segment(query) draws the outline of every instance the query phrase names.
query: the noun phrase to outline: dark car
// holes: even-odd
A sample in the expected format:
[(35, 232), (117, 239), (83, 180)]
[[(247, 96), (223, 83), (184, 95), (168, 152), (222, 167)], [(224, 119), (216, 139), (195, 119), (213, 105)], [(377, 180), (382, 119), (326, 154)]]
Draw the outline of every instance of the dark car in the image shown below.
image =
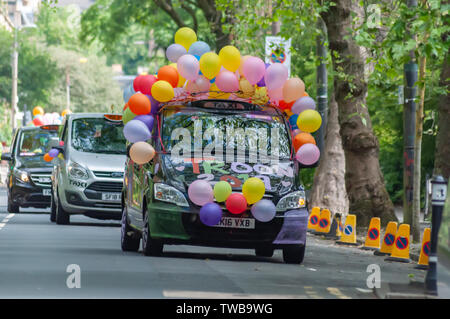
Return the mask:
[[(122, 199), (123, 212), (122, 221), (122, 250), (138, 251), (141, 238), (144, 255), (160, 255), (164, 244), (187, 244), (207, 246), (255, 249), (256, 255), (269, 257), (273, 255), (274, 249), (282, 249), (285, 263), (301, 263), (304, 257), (308, 214), (304, 190), (298, 175), (299, 165), (294, 156), (289, 126), (281, 112), (273, 106), (260, 106), (242, 102), (223, 100), (205, 100), (192, 102), (169, 104), (163, 107), (156, 116), (152, 142), (157, 153), (150, 163), (139, 165), (127, 158)], [(253, 218), (250, 208), (238, 216), (231, 214), (222, 202), (222, 220), (216, 226), (208, 226), (202, 223), (199, 217), (200, 208), (189, 199), (188, 188), (193, 181), (203, 179), (212, 184), (225, 179), (231, 184), (233, 192), (241, 192), (243, 183), (250, 177), (258, 177), (265, 182), (265, 199), (271, 200), (276, 206), (277, 214), (270, 222), (261, 222)]]
[(7, 209), (9, 213), (18, 213), (20, 207), (46, 208), (50, 206), (51, 190), (50, 192), (53, 163), (44, 161), (44, 156), (49, 150), (49, 143), (50, 139), (58, 134), (59, 125), (45, 125), (38, 127), (21, 127), (15, 132), (11, 146), (11, 153), (3, 153), (0, 159), (9, 161), (7, 180), (7, 188), (8, 198)]

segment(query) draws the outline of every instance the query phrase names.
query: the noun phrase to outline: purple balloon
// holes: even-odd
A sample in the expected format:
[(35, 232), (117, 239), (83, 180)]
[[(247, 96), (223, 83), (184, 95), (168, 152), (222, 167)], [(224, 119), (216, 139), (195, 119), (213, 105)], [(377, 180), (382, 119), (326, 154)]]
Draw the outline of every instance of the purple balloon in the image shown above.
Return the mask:
[(272, 220), (275, 216), (276, 214), (276, 207), (272, 201), (267, 199), (262, 199), (254, 204), (251, 209), (251, 212), (255, 219), (262, 222), (268, 222)]
[(169, 61), (176, 63), (180, 57), (186, 54), (187, 52), (185, 48), (182, 45), (178, 44), (172, 44), (167, 48), (166, 53), (166, 55)]
[(143, 123), (147, 125), (147, 126), (150, 131), (151, 132), (153, 128), (154, 121), (154, 117), (151, 115), (139, 115), (135, 117), (134, 120), (138, 120), (143, 122)]
[(59, 150), (54, 148), (53, 148), (48, 152), (49, 156), (53, 158), (58, 156), (59, 152)]
[(149, 129), (145, 123), (141, 121), (133, 119), (128, 122), (124, 127), (123, 132), (125, 137), (129, 142), (134, 143), (141, 141), (146, 141), (151, 138), (151, 134)]
[(156, 115), (159, 109), (160, 102), (156, 100), (150, 95), (146, 95), (149, 99), (151, 103), (151, 113), (154, 117)]
[(222, 217), (222, 209), (218, 204), (214, 203), (206, 203), (200, 210), (199, 216), (202, 223), (208, 226), (212, 226), (217, 225), (220, 221)]
[(320, 151), (319, 149), (316, 145), (309, 143), (302, 145), (298, 150), (296, 154), (296, 158), (301, 164), (306, 165), (312, 165), (318, 161), (320, 156)]
[(282, 88), (284, 84), (288, 78), (288, 70), (285, 65), (284, 65), (280, 63), (274, 63), (269, 66), (266, 71), (264, 77), (267, 89), (270, 90), (274, 90), (280, 88)]
[[(259, 82), (257, 84), (258, 87), (264, 87), (266, 86), (264, 76), (263, 76)], [(267, 69), (270, 65), (269, 63), (265, 63), (265, 69)]]
[(315, 100), (308, 96), (304, 96), (306, 97), (302, 97), (296, 101), (293, 105), (291, 109), (292, 112), (296, 114), (299, 114), (304, 111), (308, 109), (310, 109), (314, 110), (316, 106)]

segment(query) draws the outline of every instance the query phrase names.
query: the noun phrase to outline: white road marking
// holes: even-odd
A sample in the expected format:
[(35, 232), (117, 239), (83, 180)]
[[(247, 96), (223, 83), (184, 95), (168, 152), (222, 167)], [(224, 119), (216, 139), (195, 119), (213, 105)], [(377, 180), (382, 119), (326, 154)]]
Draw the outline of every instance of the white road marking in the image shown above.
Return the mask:
[(6, 224), (11, 218), (15, 216), (15, 214), (8, 214), (2, 221), (1, 223), (0, 221), (0, 230), (3, 229)]
[(206, 299), (268, 299), (303, 299), (307, 297), (304, 295), (298, 295), (276, 294), (254, 294), (223, 292), (201, 291), (179, 290), (163, 290), (163, 296), (169, 298), (183, 298)]

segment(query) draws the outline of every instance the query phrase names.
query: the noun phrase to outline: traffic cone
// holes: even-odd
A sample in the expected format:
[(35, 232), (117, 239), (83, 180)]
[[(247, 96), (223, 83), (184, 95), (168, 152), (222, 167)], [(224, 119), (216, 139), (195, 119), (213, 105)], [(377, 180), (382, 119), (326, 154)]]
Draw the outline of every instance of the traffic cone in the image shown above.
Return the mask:
[(348, 215), (346, 219), (344, 228), (342, 234), (340, 241), (336, 241), (337, 244), (354, 245), (358, 245), (356, 239), (356, 215)]
[(328, 239), (340, 239), (341, 235), (341, 232), (339, 228), (343, 226), (340, 225), (340, 215), (341, 214), (337, 213), (333, 216), (330, 229), (328, 233), (323, 236)]
[(381, 246), (380, 250), (374, 252), (374, 255), (378, 255), (380, 256), (385, 255), (389, 255), (391, 254), (397, 231), (397, 222), (396, 222), (390, 221), (392, 222), (389, 222), (386, 228), (386, 230)]
[(331, 222), (331, 212), (327, 209), (323, 209), (320, 214), (320, 216), (318, 226), (316, 232), (319, 234), (326, 234), (330, 232)]
[(422, 246), (420, 254), (418, 263), (415, 268), (420, 269), (428, 269), (429, 260), (428, 260), (430, 249), (430, 248), (431, 228), (425, 228), (424, 231), (422, 241)]
[(379, 250), (380, 248), (380, 241), (381, 243), (380, 234), (380, 226), (381, 222), (379, 217), (373, 217), (370, 222), (368, 231), (366, 237), (365, 243), (363, 247), (363, 249), (368, 250)]
[(398, 229), (396, 236), (394, 245), (390, 256), (384, 259), (388, 261), (409, 262), (410, 260), (409, 256), (410, 233), (410, 226), (407, 224), (401, 224)]
[(336, 237), (339, 238), (342, 236), (343, 226), (341, 219), (341, 218), (340, 214), (336, 214), (335, 217), (337, 224), (336, 233)]
[(310, 214), (307, 228), (309, 232), (310, 231), (316, 231), (318, 228), (319, 219), (320, 215), (320, 208), (318, 207), (313, 207)]

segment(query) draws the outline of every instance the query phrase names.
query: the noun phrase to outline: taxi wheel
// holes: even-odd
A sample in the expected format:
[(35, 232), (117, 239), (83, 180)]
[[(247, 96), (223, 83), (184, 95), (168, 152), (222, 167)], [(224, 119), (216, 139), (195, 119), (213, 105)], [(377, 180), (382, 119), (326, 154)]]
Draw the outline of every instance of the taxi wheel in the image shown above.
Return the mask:
[(7, 209), (8, 213), (12, 214), (12, 213), (16, 214), (14, 213), (19, 213), (19, 207), (21, 206), (12, 203), (12, 202), (8, 200)]
[[(124, 207), (122, 215), (121, 226), (121, 247), (122, 251), (133, 251), (135, 252), (139, 250), (140, 238), (133, 230), (129, 225), (128, 223), (127, 216), (127, 211), (125, 207)], [(131, 235), (129, 234), (132, 233)]]
[(256, 247), (255, 250), (255, 255), (259, 257), (272, 257), (274, 253), (274, 251), (273, 247), (269, 246), (263, 246), (259, 247)]
[(305, 246), (303, 245), (287, 245), (287, 246), (283, 248), (283, 259), (285, 263), (292, 264), (300, 264), (303, 262), (305, 251)]
[(142, 246), (143, 254), (146, 256), (159, 256), (162, 254), (163, 248), (163, 244), (161, 241), (154, 239), (151, 238), (151, 235), (149, 231), (149, 226), (148, 213), (146, 213), (144, 219), (144, 227), (142, 231)]
[(56, 224), (61, 225), (65, 225), (70, 224), (70, 215), (63, 209), (59, 198), (57, 198), (56, 203), (57, 201), (56, 214)]

